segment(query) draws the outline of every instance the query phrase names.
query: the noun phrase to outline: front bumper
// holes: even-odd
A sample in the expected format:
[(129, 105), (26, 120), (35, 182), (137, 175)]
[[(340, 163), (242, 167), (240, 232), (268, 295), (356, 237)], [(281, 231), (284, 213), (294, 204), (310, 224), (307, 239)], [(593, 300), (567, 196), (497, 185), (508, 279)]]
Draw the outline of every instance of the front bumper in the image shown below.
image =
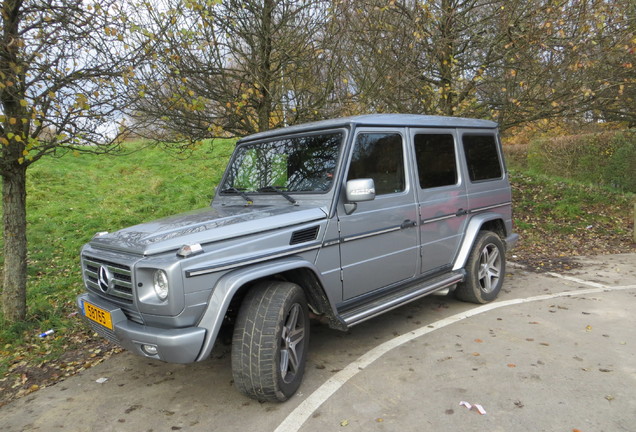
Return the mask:
[[(120, 308), (98, 297), (85, 293), (77, 297), (77, 305), (82, 316), (95, 332), (124, 348), (140, 356), (156, 359), (171, 363), (191, 363), (195, 362), (202, 347), (206, 333), (204, 328), (197, 327), (166, 329), (141, 325), (129, 320)], [(113, 326), (112, 330), (86, 317), (84, 306), (85, 301), (110, 313)], [(154, 356), (143, 349), (144, 345), (156, 346), (157, 352)]]

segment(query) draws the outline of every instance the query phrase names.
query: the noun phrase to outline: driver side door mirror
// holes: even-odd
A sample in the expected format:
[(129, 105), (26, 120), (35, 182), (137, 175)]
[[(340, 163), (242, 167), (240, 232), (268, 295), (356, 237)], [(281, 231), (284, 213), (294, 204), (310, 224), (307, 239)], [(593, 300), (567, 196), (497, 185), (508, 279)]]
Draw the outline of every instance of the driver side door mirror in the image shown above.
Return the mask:
[(346, 186), (346, 197), (345, 210), (347, 214), (351, 214), (356, 210), (358, 202), (370, 201), (375, 199), (376, 194), (374, 180), (370, 178), (366, 178), (364, 179), (356, 179), (347, 181)]

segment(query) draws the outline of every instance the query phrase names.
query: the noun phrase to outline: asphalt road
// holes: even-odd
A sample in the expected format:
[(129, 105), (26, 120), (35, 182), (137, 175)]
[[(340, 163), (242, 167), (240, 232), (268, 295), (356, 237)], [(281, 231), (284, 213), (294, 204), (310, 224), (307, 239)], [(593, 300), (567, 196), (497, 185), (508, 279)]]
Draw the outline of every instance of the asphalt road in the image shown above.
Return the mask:
[[(599, 432), (636, 431), (636, 254), (577, 259), (583, 267), (563, 274), (529, 272), (509, 266), (504, 289), (497, 301), (483, 306), (462, 303), (447, 297), (430, 296), (355, 327), (346, 334), (313, 323), (306, 377), (298, 394), (284, 404), (258, 403), (239, 394), (231, 383), (229, 346), (217, 348), (209, 360), (195, 365), (174, 365), (150, 361), (124, 353), (52, 387), (48, 387), (0, 408), (0, 431), (242, 431), (304, 432), (357, 431), (564, 431)], [(460, 402), (480, 405), (485, 413), (467, 407)]]

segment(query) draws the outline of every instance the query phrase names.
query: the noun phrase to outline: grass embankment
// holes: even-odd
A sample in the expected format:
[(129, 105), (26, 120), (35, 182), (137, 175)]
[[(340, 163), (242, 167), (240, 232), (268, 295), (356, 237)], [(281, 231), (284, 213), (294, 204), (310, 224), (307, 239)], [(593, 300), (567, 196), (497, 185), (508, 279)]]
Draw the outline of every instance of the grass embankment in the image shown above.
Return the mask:
[[(98, 231), (112, 231), (131, 225), (208, 205), (233, 148), (233, 141), (215, 141), (186, 154), (170, 153), (160, 149), (146, 148), (137, 143), (127, 144), (124, 150), (129, 154), (122, 156), (81, 154), (41, 160), (29, 169), (27, 188), (27, 234), (29, 243), (27, 300), (28, 308), (27, 322), (7, 326), (0, 313), (0, 407), (11, 395), (28, 393), (49, 382), (87, 367), (103, 358), (111, 349), (108, 343), (90, 334), (76, 314), (75, 298), (83, 289), (79, 261), (79, 249)], [(45, 338), (38, 338), (39, 333), (53, 329), (55, 334)]]
[[(0, 316), (0, 406), (11, 398), (29, 393), (101, 361), (113, 352), (113, 345), (90, 333), (75, 314), (74, 298), (83, 290), (79, 265), (79, 249), (97, 231), (111, 231), (134, 224), (208, 205), (233, 147), (232, 142), (220, 142), (213, 146), (209, 143), (193, 152), (187, 160), (157, 149), (147, 149), (124, 156), (69, 155), (60, 159), (51, 158), (40, 161), (29, 171), (28, 192), (28, 233), (29, 243), (28, 318), (26, 322), (11, 326), (3, 325)], [(527, 264), (534, 269), (568, 268), (568, 256), (633, 251), (630, 222), (633, 196), (513, 170), (515, 227), (523, 239), (511, 259)], [(38, 334), (50, 329), (56, 330), (52, 336), (39, 339)], [(129, 151), (138, 148), (130, 144)]]

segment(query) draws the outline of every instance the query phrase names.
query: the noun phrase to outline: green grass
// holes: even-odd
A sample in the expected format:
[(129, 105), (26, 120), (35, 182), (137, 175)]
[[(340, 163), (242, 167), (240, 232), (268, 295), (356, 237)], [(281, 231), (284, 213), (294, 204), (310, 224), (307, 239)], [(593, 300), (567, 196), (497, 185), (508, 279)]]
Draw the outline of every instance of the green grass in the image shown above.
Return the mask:
[[(37, 334), (49, 329), (55, 329), (58, 350), (64, 347), (64, 333), (82, 325), (77, 318), (69, 315), (75, 310), (74, 299), (83, 290), (79, 262), (79, 250), (97, 231), (112, 231), (135, 224), (209, 205), (234, 145), (232, 140), (208, 142), (186, 155), (155, 148), (143, 148), (142, 143), (128, 143), (124, 148), (128, 154), (119, 156), (85, 154), (43, 159), (29, 168), (27, 184), (27, 233), (29, 245), (27, 298), (28, 314), (26, 322), (7, 326), (0, 313), (0, 351), (23, 344), (38, 342)], [(7, 356), (2, 355), (0, 361), (0, 376), (9, 368)], [(56, 346), (48, 344), (48, 355), (55, 355)], [(37, 355), (47, 354), (35, 349)]]
[(635, 250), (632, 241), (634, 194), (622, 192), (606, 187), (582, 183), (567, 179), (552, 177), (525, 170), (511, 169), (511, 181), (513, 188), (513, 212), (515, 228), (521, 238), (520, 245), (513, 253), (526, 262), (541, 262), (556, 257), (628, 252)]

